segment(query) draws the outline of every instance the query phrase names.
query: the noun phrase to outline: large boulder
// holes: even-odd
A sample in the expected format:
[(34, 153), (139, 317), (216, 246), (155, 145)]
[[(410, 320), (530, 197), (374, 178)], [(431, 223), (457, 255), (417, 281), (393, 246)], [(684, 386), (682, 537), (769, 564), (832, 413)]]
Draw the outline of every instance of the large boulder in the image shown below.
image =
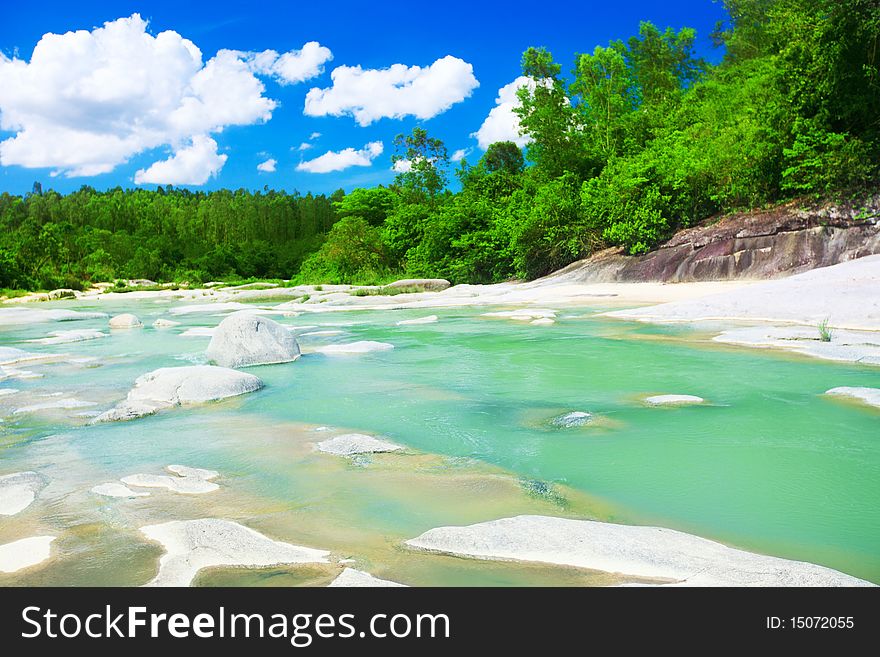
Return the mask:
[(197, 404), (220, 400), (254, 391), (263, 387), (263, 383), (258, 377), (227, 368), (205, 365), (193, 366), (161, 368), (143, 375), (137, 379), (126, 399), (114, 408), (95, 418), (94, 422), (123, 421), (152, 414), (162, 409), (176, 406)]
[(393, 289), (402, 288), (412, 288), (419, 292), (430, 291), (441, 291), (448, 288), (452, 285), (448, 280), (442, 279), (404, 279), (390, 283), (384, 287)]
[(143, 325), (139, 318), (132, 314), (126, 313), (112, 317), (109, 321), (110, 328), (120, 329), (141, 328)]
[(284, 326), (270, 319), (245, 312), (231, 314), (221, 322), (214, 332), (206, 353), (209, 360), (223, 367), (235, 368), (266, 364), (290, 362), (299, 358), (300, 350), (296, 340), (291, 332)]

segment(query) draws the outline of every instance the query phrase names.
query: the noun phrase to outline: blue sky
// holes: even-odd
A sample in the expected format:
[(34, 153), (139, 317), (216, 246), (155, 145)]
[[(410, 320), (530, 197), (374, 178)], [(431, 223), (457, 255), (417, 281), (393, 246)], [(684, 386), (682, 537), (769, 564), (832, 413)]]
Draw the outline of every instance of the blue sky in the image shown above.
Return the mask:
[[(482, 153), (474, 134), (494, 107), (501, 88), (518, 78), (521, 52), (531, 45), (548, 47), (567, 72), (572, 68), (575, 54), (636, 33), (640, 19), (664, 26), (696, 28), (699, 54), (714, 61), (721, 55), (710, 47), (708, 33), (724, 13), (720, 4), (710, 0), (526, 3), (485, 3), (448, 0), (442, 3), (384, 2), (373, 7), (367, 3), (241, 2), (40, 2), (38, 12), (24, 3), (3, 3), (0, 13), (0, 127), (0, 192), (25, 193), (35, 180), (65, 193), (86, 184), (102, 189), (118, 185), (155, 187), (154, 180), (206, 181), (192, 188), (270, 188), (320, 193), (390, 182), (394, 136), (420, 125), (445, 142), (451, 154), (461, 148), (472, 162)], [(44, 62), (26, 68), (42, 35), (95, 28), (137, 13), (149, 24), (144, 28), (128, 22), (120, 40), (86, 34), (44, 42)], [(393, 85), (367, 93), (358, 88), (372, 78), (362, 72), (395, 64), (423, 67), (419, 70), (399, 68), (397, 74), (425, 85), (399, 98)], [(200, 91), (197, 70), (224, 49), (238, 51), (238, 60), (224, 60), (223, 75), (212, 75), (208, 91)], [(352, 160), (367, 164), (321, 174), (296, 168), (330, 150), (337, 167)], [(351, 86), (333, 85), (330, 74), (337, 67), (356, 67)], [(305, 116), (306, 96), (310, 89), (334, 89)], [(106, 66), (136, 43), (145, 49), (133, 54), (130, 63)], [(183, 39), (191, 41), (202, 53), (198, 67), (189, 60)], [(230, 111), (216, 112), (209, 101), (220, 96)], [(274, 172), (257, 171), (258, 164), (275, 159)], [(153, 38), (166, 30), (177, 34), (165, 44)], [(251, 54), (275, 51), (262, 65)], [(165, 86), (182, 95), (166, 103)]]

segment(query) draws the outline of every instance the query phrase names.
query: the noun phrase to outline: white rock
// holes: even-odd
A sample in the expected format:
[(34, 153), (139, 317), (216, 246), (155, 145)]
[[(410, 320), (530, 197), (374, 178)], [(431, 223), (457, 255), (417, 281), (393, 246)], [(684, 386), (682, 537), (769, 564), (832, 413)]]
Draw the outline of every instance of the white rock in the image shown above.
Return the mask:
[(208, 359), (223, 367), (237, 368), (258, 365), (290, 362), (299, 358), (300, 350), (295, 338), (290, 330), (275, 321), (245, 312), (232, 314), (224, 319), (216, 329), (206, 352)]
[(51, 544), (56, 538), (52, 536), (35, 536), (0, 545), (0, 572), (13, 573), (36, 565), (48, 559), (51, 553)]
[(448, 288), (452, 285), (448, 280), (442, 279), (403, 279), (391, 283), (385, 286), (387, 288), (410, 288), (415, 287), (420, 288), (424, 291), (441, 291)]
[(190, 327), (179, 334), (183, 337), (213, 337), (217, 327)]
[(307, 548), (273, 540), (251, 529), (232, 521), (217, 519), (202, 519), (198, 520), (174, 521), (142, 527), (140, 531), (148, 538), (162, 544), (166, 552), (160, 559), (158, 574), (148, 585), (155, 586), (188, 586), (200, 570), (211, 567), (226, 566), (261, 567), (300, 563), (327, 563), (328, 551)]
[(644, 401), (649, 405), (655, 406), (668, 405), (689, 405), (700, 404), (706, 401), (702, 398), (697, 396), (680, 394), (666, 394), (646, 397)]
[(175, 307), (168, 311), (173, 315), (182, 315), (204, 313), (220, 313), (237, 311), (242, 310), (249, 310), (252, 312), (267, 312), (261, 309), (255, 308), (250, 305), (238, 302), (217, 302), (215, 303), (194, 304)]
[(211, 480), (219, 477), (219, 472), (211, 470), (180, 465), (173, 464), (166, 467), (167, 470), (181, 477), (187, 477), (205, 480)]
[(556, 312), (549, 309), (540, 309), (524, 308), (514, 310), (483, 313), (483, 317), (492, 317), (510, 319), (520, 321), (527, 321), (531, 322), (535, 320), (544, 319), (554, 319), (556, 316)]
[(61, 399), (54, 399), (50, 401), (37, 403), (21, 407), (13, 411), (13, 414), (20, 414), (37, 412), (45, 410), (50, 410), (65, 409), (65, 410), (95, 406), (95, 402), (84, 401), (73, 398), (63, 398)]
[(141, 328), (143, 325), (139, 318), (132, 314), (128, 313), (125, 313), (112, 317), (109, 321), (110, 328), (121, 329)]
[(535, 325), (551, 325), (555, 324), (555, 320), (548, 317), (545, 317), (537, 319), (531, 321), (530, 324)]
[(549, 422), (554, 426), (561, 428), (571, 428), (583, 426), (591, 422), (593, 418), (592, 413), (581, 411), (574, 411), (555, 417)]
[(836, 387), (825, 391), (825, 395), (849, 397), (860, 401), (868, 405), (880, 408), (880, 388), (860, 387)]
[(57, 354), (49, 354), (30, 352), (25, 351), (17, 348), (0, 346), (0, 365), (8, 366), (26, 362), (30, 362), (46, 360), (59, 357)]
[(37, 495), (47, 484), (45, 477), (33, 471), (27, 471), (0, 476), (0, 516), (9, 516), (17, 514), (29, 506), (35, 499)]
[(315, 351), (327, 355), (354, 355), (380, 351), (385, 351), (395, 349), (392, 344), (374, 341), (357, 341), (351, 343), (328, 345), (316, 348)]
[(37, 339), (29, 340), (29, 342), (44, 344), (64, 344), (108, 337), (108, 334), (95, 329), (81, 329), (77, 330), (59, 331), (50, 332), (49, 337)]
[(345, 332), (341, 330), (320, 330), (318, 331), (312, 331), (300, 334), (299, 338), (310, 336), (326, 336), (343, 334)]
[(165, 468), (177, 476), (142, 474), (136, 474), (124, 477), (120, 481), (129, 486), (154, 488), (165, 488), (175, 493), (188, 494), (202, 494), (212, 492), (219, 489), (219, 485), (209, 481), (218, 477), (219, 473), (215, 471), (179, 465), (170, 465)]
[(374, 577), (368, 573), (348, 567), (327, 586), (330, 587), (406, 587), (406, 585), (395, 582)]
[(7, 325), (23, 325), (53, 321), (64, 321), (103, 318), (107, 317), (107, 313), (81, 312), (59, 309), (36, 309), (15, 307), (13, 308), (0, 308), (0, 326)]
[(367, 435), (354, 433), (341, 435), (317, 443), (318, 450), (327, 453), (342, 456), (350, 456), (355, 454), (392, 452), (404, 449), (403, 446)]
[(95, 418), (94, 422), (126, 420), (151, 414), (161, 409), (177, 406), (204, 403), (236, 396), (257, 390), (263, 387), (262, 381), (253, 375), (226, 368), (206, 365), (162, 368), (143, 375), (137, 379), (127, 398), (116, 407)]
[(164, 318), (158, 318), (152, 324), (154, 328), (168, 328), (176, 326), (180, 324), (180, 322)]
[(405, 543), (412, 547), (435, 552), (488, 559), (527, 561), (577, 567), (635, 577), (664, 579), (691, 586), (871, 586), (868, 582), (819, 565), (756, 554), (728, 547), (717, 542), (669, 529), (540, 516), (523, 515), (461, 527), (442, 527), (433, 529)]
[(438, 321), (438, 316), (434, 315), (429, 315), (429, 316), (413, 319), (399, 321), (396, 323), (398, 326), (427, 324), (434, 323)]
[(110, 482), (94, 486), (90, 491), (96, 494), (107, 497), (118, 498), (132, 498), (150, 496), (149, 492), (138, 492), (134, 491), (122, 484), (114, 482)]

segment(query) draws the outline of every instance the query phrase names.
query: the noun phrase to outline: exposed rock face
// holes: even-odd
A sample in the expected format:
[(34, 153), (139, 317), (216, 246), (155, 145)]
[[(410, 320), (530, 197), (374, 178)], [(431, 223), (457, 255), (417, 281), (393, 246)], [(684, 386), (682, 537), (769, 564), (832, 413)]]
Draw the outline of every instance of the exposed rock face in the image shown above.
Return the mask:
[(389, 288), (419, 288), (420, 291), (441, 291), (448, 288), (452, 285), (448, 280), (442, 279), (402, 279), (389, 284), (384, 287)]
[(870, 255), (880, 253), (880, 194), (859, 205), (836, 206), (828, 205), (805, 209), (795, 202), (766, 211), (726, 216), (716, 223), (680, 231), (657, 250), (641, 256), (627, 256), (619, 248), (609, 249), (572, 264), (548, 277), (569, 282), (632, 282), (655, 281), (675, 282), (740, 279), (763, 279), (789, 275)]
[(296, 340), (291, 332), (287, 328), (272, 320), (245, 312), (231, 314), (221, 322), (214, 332), (206, 353), (208, 359), (223, 367), (235, 368), (256, 365), (290, 362), (299, 358), (300, 350)]
[(95, 418), (94, 422), (117, 421), (129, 420), (154, 413), (163, 408), (209, 402), (240, 395), (260, 389), (263, 385), (262, 381), (256, 376), (221, 367), (203, 365), (195, 366), (161, 368), (143, 375), (137, 379), (127, 398), (116, 407)]

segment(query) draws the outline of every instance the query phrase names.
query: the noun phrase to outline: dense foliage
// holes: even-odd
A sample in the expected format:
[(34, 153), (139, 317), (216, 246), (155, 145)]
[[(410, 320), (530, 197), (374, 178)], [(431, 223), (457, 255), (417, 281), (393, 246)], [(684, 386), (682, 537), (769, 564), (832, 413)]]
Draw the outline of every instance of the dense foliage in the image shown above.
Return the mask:
[[(396, 139), (394, 161), (399, 172), (394, 185), (323, 197), (217, 192), (202, 195), (179, 190), (95, 192), (87, 188), (63, 198), (52, 193), (0, 198), (0, 286), (50, 286), (65, 276), (88, 279), (133, 276), (163, 279), (225, 276), (298, 276), (301, 281), (371, 283), (397, 275), (444, 277), (456, 282), (487, 282), (540, 276), (604, 247), (619, 245), (634, 255), (651, 249), (675, 231), (725, 211), (756, 207), (794, 197), (853, 193), (877, 181), (880, 158), (880, 5), (874, 0), (725, 0), (730, 20), (717, 26), (711, 38), (725, 50), (721, 64), (711, 65), (694, 55), (695, 31), (663, 29), (642, 22), (637, 35), (577, 56), (569, 76), (545, 49), (531, 47), (523, 55), (522, 70), (533, 83), (519, 90), (521, 131), (531, 139), (524, 153), (512, 142), (495, 143), (473, 166), (464, 159), (452, 173), (446, 147), (420, 127)], [(453, 173), (462, 188), (455, 194), (446, 188)]]

